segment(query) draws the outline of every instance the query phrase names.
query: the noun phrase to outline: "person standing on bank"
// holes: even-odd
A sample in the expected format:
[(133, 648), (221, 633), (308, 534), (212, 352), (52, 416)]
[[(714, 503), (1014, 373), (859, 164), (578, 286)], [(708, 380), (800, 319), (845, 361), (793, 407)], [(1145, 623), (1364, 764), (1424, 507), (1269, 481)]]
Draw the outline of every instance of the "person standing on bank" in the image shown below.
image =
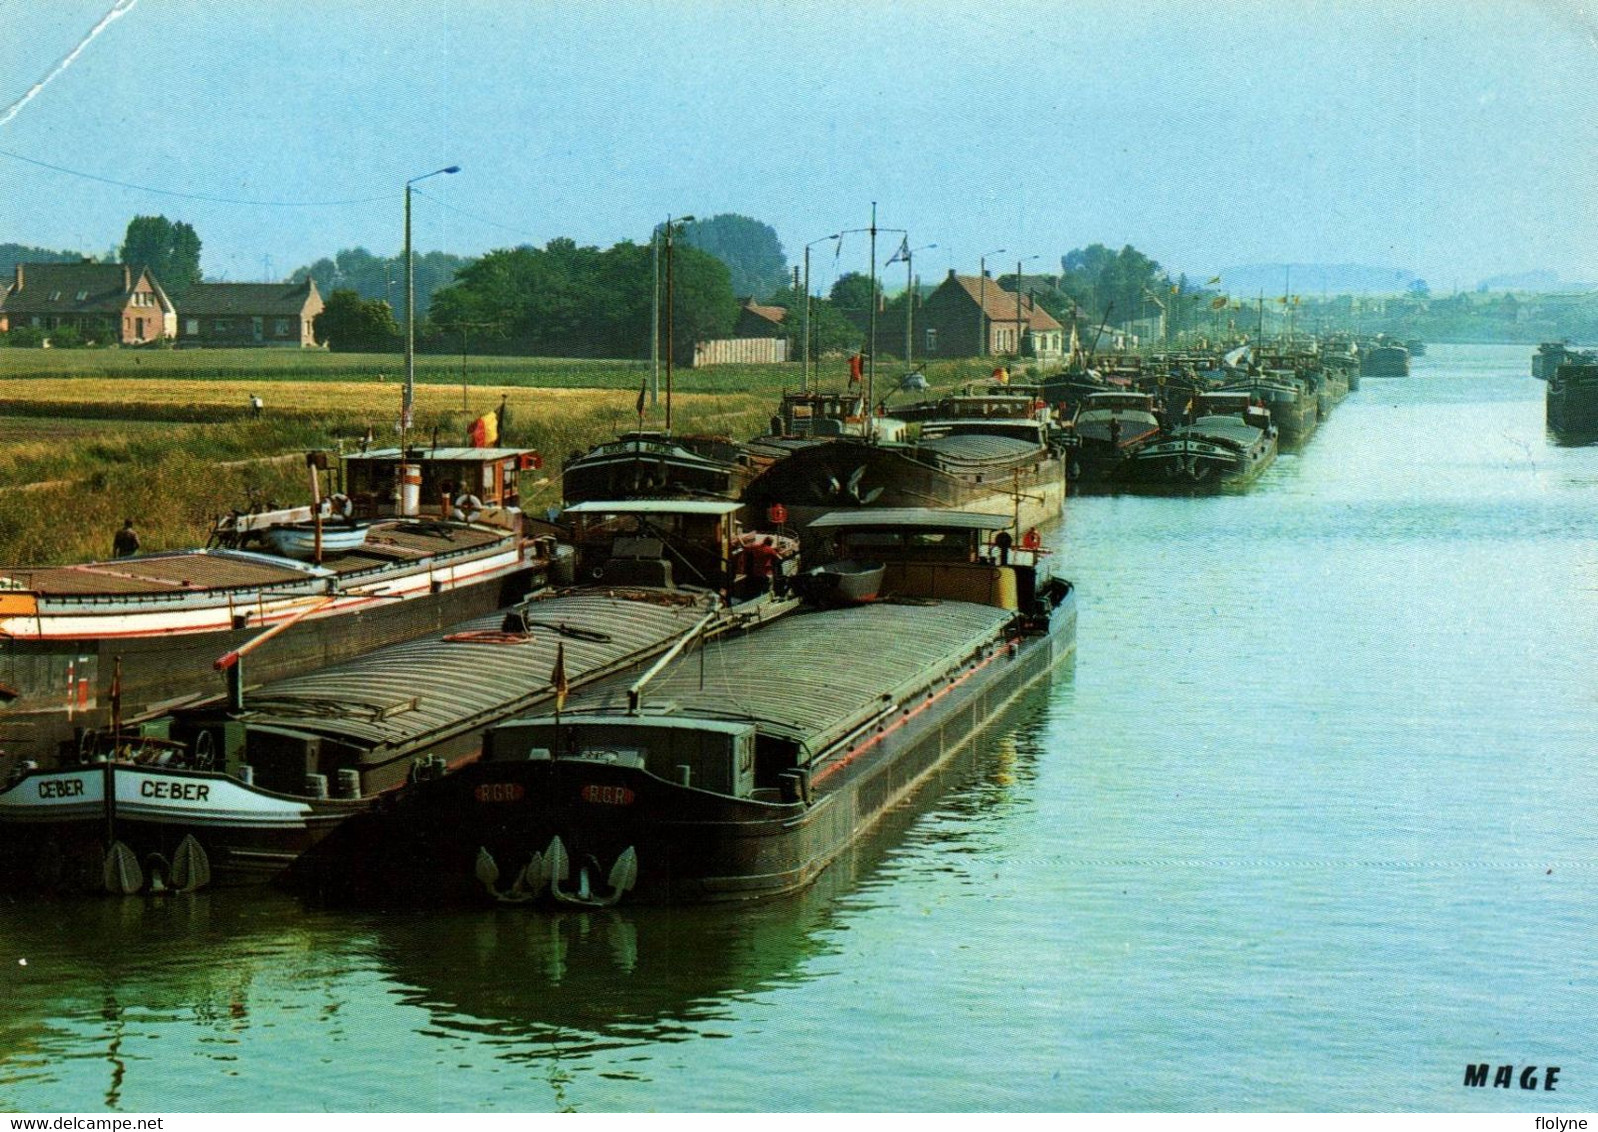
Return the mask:
[(121, 529), (116, 532), (113, 543), (113, 556), (117, 558), (130, 556), (136, 554), (140, 548), (140, 539), (134, 528), (134, 523), (132, 519), (128, 518)]

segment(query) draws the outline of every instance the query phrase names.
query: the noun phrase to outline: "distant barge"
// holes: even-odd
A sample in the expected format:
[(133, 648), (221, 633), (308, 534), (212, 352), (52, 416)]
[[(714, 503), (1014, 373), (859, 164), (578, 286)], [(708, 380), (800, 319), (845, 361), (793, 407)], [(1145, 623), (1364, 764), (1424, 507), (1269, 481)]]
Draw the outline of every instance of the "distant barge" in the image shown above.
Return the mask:
[(609, 682), (574, 696), (564, 711), (506, 723), (489, 731), (483, 760), (445, 778), (413, 785), (346, 825), (295, 868), (296, 880), (326, 901), (376, 903), (483, 899), (605, 905), (620, 901), (717, 901), (772, 896), (804, 887), (877, 818), (977, 735), (987, 721), (1074, 651), (1076, 606), (1071, 584), (1051, 576), (1045, 553), (994, 547), (978, 537), (1004, 525), (988, 515), (918, 509), (864, 510), (823, 515), (815, 525), (838, 538), (841, 553), (884, 561), (883, 594), (901, 596), (870, 605), (800, 614), (701, 653), (648, 685)]
[(1560, 363), (1547, 381), (1545, 404), (1547, 427), (1561, 444), (1576, 445), (1598, 441), (1598, 362)]

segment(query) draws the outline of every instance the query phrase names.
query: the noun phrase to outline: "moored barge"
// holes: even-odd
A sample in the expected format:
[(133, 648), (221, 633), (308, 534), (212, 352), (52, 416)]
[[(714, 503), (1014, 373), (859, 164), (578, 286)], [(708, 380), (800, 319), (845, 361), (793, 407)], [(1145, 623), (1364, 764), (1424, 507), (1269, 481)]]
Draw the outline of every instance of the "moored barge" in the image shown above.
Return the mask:
[[(672, 517), (654, 503), (647, 537), (609, 515), (580, 549), (582, 567), (595, 562), (611, 579), (605, 588), (539, 593), (516, 607), (332, 667), (255, 687), (245, 685), (242, 662), (231, 663), (228, 697), (86, 735), (79, 762), (56, 769), (25, 768), (0, 791), (0, 876), (9, 886), (129, 891), (153, 884), (183, 888), (269, 880), (344, 820), (410, 779), (441, 774), (477, 756), (484, 727), (537, 706), (558, 692), (642, 665), (674, 645), (760, 624), (797, 605), (762, 589), (746, 602), (730, 605), (713, 590), (677, 587), (664, 563), (648, 569), (644, 553), (665, 554)], [(710, 557), (731, 567), (729, 516), (738, 504), (683, 503), (694, 523), (714, 528)]]
[[(371, 452), (345, 456), (341, 490), (314, 505), (226, 515), (216, 522), (209, 547), (56, 567), (0, 569), (0, 680), (9, 702), (0, 716), (0, 776), (22, 759), (48, 765), (82, 731), (110, 723), (113, 668), (119, 659), (121, 708), (129, 716), (214, 691), (213, 660), (272, 629), (279, 630), (253, 657), (252, 671), (259, 680), (288, 676), (439, 629), (508, 605), (548, 578), (553, 543), (533, 536), (518, 507), (517, 475), (538, 459), (531, 449), (456, 449)], [(318, 525), (325, 538), (320, 562), (269, 551), (270, 536), (286, 528), (306, 528), (314, 547)], [(358, 523), (359, 543), (341, 548), (336, 543)], [(470, 514), (454, 519), (454, 500), (466, 496)]]
[(870, 605), (797, 614), (751, 635), (728, 641), (646, 683), (608, 682), (572, 698), (563, 711), (509, 722), (490, 731), (483, 760), (446, 779), (416, 784), (345, 826), (296, 867), (296, 880), (325, 900), (380, 903), (461, 899), (601, 905), (629, 901), (738, 900), (791, 892), (808, 884), (878, 817), (974, 738), (991, 718), (1074, 651), (1076, 611), (1071, 583), (1051, 576), (1047, 553), (992, 546), (982, 539), (997, 526), (990, 515), (913, 509), (834, 513), (816, 521), (847, 555), (884, 562), (883, 600)]

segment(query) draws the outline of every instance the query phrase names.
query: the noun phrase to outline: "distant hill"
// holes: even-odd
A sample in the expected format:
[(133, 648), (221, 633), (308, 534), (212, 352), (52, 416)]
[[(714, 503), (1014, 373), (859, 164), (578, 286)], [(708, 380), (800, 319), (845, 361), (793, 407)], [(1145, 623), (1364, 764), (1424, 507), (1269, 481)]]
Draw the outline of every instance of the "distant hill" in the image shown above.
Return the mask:
[[(1263, 291), (1267, 296), (1281, 295), (1289, 285), (1294, 293), (1307, 295), (1371, 293), (1396, 294), (1408, 291), (1418, 277), (1408, 270), (1364, 264), (1264, 263), (1239, 265), (1223, 268), (1220, 274), (1222, 283), (1212, 285), (1236, 297), (1243, 297)], [(1192, 279), (1207, 278), (1196, 273), (1189, 273)]]

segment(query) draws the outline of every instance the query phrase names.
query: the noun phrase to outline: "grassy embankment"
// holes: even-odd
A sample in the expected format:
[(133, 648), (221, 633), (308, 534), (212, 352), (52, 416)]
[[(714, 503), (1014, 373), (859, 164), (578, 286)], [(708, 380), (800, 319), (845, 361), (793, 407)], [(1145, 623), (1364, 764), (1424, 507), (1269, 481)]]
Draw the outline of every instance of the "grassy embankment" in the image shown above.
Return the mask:
[[(134, 517), (146, 550), (200, 545), (214, 517), (256, 496), (296, 503), (310, 492), (299, 452), (350, 445), (369, 430), (379, 445), (394, 442), (403, 369), (395, 357), (280, 351), (65, 351), (0, 349), (0, 565), (40, 565), (105, 557), (122, 517)], [(508, 358), (470, 358), (463, 391), (460, 360), (434, 356), (417, 359), (417, 435), (462, 444), (469, 422), (507, 397), (511, 417), (503, 443), (540, 448), (548, 460), (549, 482), (523, 497), (530, 509), (557, 503), (561, 460), (637, 423), (632, 409), (648, 363)], [(782, 389), (798, 386), (798, 367), (770, 365), (675, 371), (674, 429), (746, 437), (762, 431)], [(928, 377), (937, 387), (950, 387), (987, 371), (973, 362), (929, 366)], [(843, 386), (842, 363), (832, 362), (821, 382), (828, 388)], [(267, 404), (262, 420), (250, 419), (246, 405), (253, 392)], [(645, 427), (662, 427), (664, 405), (646, 407)]]

